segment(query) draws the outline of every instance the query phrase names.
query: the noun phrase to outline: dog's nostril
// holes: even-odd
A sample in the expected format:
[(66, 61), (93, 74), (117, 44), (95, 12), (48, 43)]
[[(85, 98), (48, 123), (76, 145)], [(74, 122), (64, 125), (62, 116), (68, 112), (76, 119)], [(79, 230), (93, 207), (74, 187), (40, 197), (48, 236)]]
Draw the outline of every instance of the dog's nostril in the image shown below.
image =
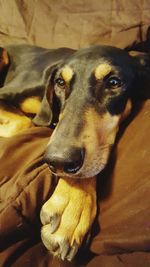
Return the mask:
[(64, 172), (67, 173), (71, 173), (69, 174), (73, 173), (71, 174), (75, 173), (82, 167), (84, 158), (84, 149), (79, 149), (75, 150), (71, 158), (72, 160), (69, 161), (64, 164)]
[(69, 163), (65, 164), (64, 168), (64, 172), (67, 173), (75, 173), (80, 169), (82, 165), (81, 166), (80, 162), (72, 162), (74, 163)]

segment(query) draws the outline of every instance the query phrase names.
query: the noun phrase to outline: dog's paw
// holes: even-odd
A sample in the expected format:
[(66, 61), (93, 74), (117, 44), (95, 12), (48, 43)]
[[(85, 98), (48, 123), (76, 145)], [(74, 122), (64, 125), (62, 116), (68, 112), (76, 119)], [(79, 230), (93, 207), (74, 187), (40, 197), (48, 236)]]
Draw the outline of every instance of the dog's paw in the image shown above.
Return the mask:
[(63, 260), (66, 259), (71, 261), (77, 252), (82, 243), (85, 236), (90, 229), (95, 217), (96, 213), (96, 182), (94, 178), (84, 180), (60, 179), (56, 188), (51, 198), (43, 205), (40, 216), (43, 226), (41, 230), (41, 237), (44, 244), (47, 248), (53, 255), (57, 256)]

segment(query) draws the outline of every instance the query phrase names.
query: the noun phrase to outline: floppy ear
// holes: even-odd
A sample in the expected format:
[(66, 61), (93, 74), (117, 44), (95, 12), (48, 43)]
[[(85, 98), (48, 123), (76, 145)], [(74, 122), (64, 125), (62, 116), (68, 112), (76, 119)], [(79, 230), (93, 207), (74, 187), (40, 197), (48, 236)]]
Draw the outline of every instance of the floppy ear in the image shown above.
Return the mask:
[(135, 91), (137, 98), (139, 98), (143, 100), (148, 99), (150, 98), (150, 54), (136, 51), (131, 51), (130, 50), (129, 55), (133, 57), (133, 61), (136, 72), (136, 79), (135, 83), (136, 88)]
[(51, 68), (47, 70), (46, 76), (48, 77), (46, 82), (45, 91), (41, 104), (40, 110), (36, 115), (33, 120), (33, 123), (38, 126), (49, 126), (52, 122), (54, 115), (54, 109), (53, 111), (54, 103), (54, 93), (53, 82), (54, 76), (58, 68), (59, 64), (57, 64), (51, 67)]
[(54, 68), (60, 64), (65, 58), (74, 52), (74, 50), (65, 48), (59, 49), (46, 49), (34, 46), (26, 45), (15, 45), (6, 47), (10, 60), (10, 64), (7, 75), (4, 81), (3, 87), (0, 88), (0, 100), (4, 100), (18, 104), (22, 100), (28, 97), (37, 96), (41, 98), (41, 108), (37, 115), (34, 117), (33, 121), (36, 125), (43, 126), (49, 126), (52, 119), (51, 100), (53, 92), (51, 86), (50, 88), (50, 83)]

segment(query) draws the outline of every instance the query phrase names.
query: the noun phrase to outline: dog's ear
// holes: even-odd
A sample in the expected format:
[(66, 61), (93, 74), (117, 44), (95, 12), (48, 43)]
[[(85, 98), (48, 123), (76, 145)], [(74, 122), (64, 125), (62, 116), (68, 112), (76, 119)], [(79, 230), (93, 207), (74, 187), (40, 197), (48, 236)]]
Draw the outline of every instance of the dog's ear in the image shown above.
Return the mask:
[(33, 123), (39, 126), (50, 126), (52, 123), (54, 116), (54, 104), (55, 100), (54, 93), (54, 88), (53, 83), (55, 75), (59, 66), (59, 64), (56, 64), (48, 68), (47, 72), (45, 76), (45, 92), (42, 99), (40, 111), (37, 113), (33, 120)]
[(135, 87), (136, 85), (135, 91), (136, 97), (142, 99), (142, 100), (149, 99), (150, 97), (150, 54), (136, 51), (131, 51), (130, 50), (129, 55), (132, 56), (134, 68), (135, 68), (136, 76)]

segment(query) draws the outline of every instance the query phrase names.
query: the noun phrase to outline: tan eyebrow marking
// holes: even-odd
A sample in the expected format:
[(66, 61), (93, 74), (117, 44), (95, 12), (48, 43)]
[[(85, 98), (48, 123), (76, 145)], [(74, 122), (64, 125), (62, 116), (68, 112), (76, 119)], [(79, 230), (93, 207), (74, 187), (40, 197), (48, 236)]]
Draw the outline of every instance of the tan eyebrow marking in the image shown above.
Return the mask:
[(111, 72), (112, 70), (111, 66), (107, 63), (103, 63), (103, 64), (98, 65), (95, 70), (95, 76), (97, 80), (103, 78)]
[(68, 82), (72, 79), (73, 75), (73, 71), (70, 67), (66, 65), (62, 70), (61, 73), (62, 76), (65, 81)]

